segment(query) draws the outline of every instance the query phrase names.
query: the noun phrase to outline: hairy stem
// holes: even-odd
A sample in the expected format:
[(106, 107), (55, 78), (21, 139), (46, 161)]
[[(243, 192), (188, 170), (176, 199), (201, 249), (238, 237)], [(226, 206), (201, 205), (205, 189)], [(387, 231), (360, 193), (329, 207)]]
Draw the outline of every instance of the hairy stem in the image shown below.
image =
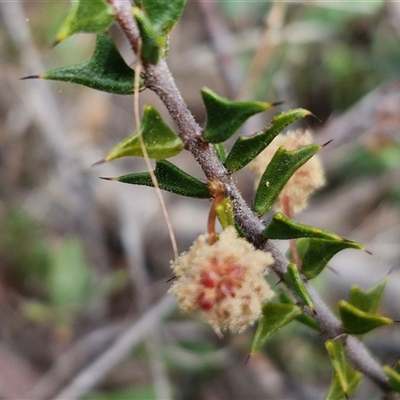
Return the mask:
[[(211, 145), (202, 139), (202, 130), (189, 110), (178, 90), (165, 60), (161, 59), (157, 65), (145, 65), (145, 78), (147, 87), (158, 95), (168, 110), (178, 128), (180, 137), (184, 142), (186, 149), (191, 152), (208, 179), (218, 179), (225, 185), (225, 194), (233, 203), (235, 219), (245, 234), (246, 238), (257, 248), (270, 252), (275, 260), (273, 271), (282, 279), (286, 272), (289, 261), (278, 249), (273, 242), (264, 238), (263, 233), (265, 225), (262, 219), (252, 211), (242, 197), (229, 172), (218, 159)], [(355, 337), (345, 336), (345, 341), (347, 354), (353, 366), (370, 378), (384, 391), (390, 391), (388, 384), (388, 379), (377, 361), (372, 358), (362, 343)], [(324, 334), (327, 338), (334, 339), (344, 333), (341, 323), (332, 313), (323, 301), (308, 283), (307, 287), (315, 308), (315, 313), (302, 303), (301, 299), (296, 298), (306, 313), (313, 317), (322, 329)], [(107, 0), (116, 10), (118, 24), (127, 37), (133, 50), (137, 49), (140, 39), (136, 25), (131, 14), (126, 12), (130, 6), (130, 0)]]

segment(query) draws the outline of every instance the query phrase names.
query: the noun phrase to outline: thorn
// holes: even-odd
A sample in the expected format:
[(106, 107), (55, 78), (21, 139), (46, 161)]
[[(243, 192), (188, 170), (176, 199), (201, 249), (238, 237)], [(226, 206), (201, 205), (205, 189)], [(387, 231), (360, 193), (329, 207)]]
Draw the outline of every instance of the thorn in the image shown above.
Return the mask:
[(245, 362), (244, 363), (245, 367), (247, 365), (252, 355), (252, 352), (250, 352), (246, 358)]
[(341, 333), (339, 334), (333, 338), (334, 341), (338, 341), (342, 343), (344, 343), (346, 338), (348, 337), (348, 334), (346, 333)]
[(98, 177), (101, 179), (111, 181), (116, 181), (119, 179), (115, 178), (110, 177), (112, 178), (108, 177)]
[(387, 271), (386, 277), (390, 275), (393, 271), (395, 267), (396, 266), (392, 266), (388, 272)]
[(310, 112), (309, 116), (310, 114), (310, 116), (315, 118), (315, 120), (316, 118), (318, 122), (322, 123), (322, 120), (320, 119), (314, 114)]
[(58, 45), (61, 41), (60, 39), (56, 39), (50, 46), (52, 47), (50, 48), (53, 48)]
[(272, 103), (271, 102), (272, 107), (274, 107), (284, 104), (284, 101), (280, 101)]
[(170, 278), (165, 282), (168, 283), (177, 278), (174, 274), (174, 276)]
[(273, 286), (275, 287), (284, 281), (285, 280), (281, 279)]
[(40, 75), (31, 75), (29, 76), (25, 76), (27, 77), (18, 78), (21, 80), (33, 79), (37, 79), (40, 78)]
[(374, 254), (370, 251), (366, 249), (362, 249), (365, 250), (363, 251), (370, 255)]
[(105, 161), (107, 160), (103, 159), (101, 160), (100, 160), (96, 162), (91, 165), (92, 169), (94, 167), (96, 167), (105, 163), (107, 162)]
[(341, 276), (340, 273), (333, 268), (328, 265), (327, 267), (330, 271), (334, 273), (338, 276)]
[(328, 141), (322, 145), (322, 149), (323, 148), (328, 145), (332, 142), (333, 142), (334, 139), (332, 139)]

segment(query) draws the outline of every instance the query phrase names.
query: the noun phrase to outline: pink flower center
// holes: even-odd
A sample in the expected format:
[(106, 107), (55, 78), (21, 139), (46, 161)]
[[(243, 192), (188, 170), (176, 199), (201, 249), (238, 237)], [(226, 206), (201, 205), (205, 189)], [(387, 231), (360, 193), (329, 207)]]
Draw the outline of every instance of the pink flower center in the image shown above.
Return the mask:
[(208, 268), (201, 273), (200, 282), (204, 289), (199, 293), (198, 302), (199, 306), (204, 310), (209, 310), (218, 302), (229, 296), (234, 297), (237, 290), (241, 288), (244, 279), (243, 268), (232, 260), (213, 258), (209, 264)]

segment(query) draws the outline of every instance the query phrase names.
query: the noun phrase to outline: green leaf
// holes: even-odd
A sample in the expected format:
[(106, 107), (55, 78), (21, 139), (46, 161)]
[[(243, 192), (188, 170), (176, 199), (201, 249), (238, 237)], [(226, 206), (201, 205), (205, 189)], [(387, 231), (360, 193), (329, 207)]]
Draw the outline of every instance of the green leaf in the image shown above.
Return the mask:
[(146, 63), (151, 64), (157, 64), (160, 56), (164, 56), (162, 51), (167, 45), (167, 37), (163, 34), (158, 32), (154, 27), (151, 22), (146, 16), (140, 8), (134, 7), (133, 10), (133, 14), (137, 22), (142, 40), (141, 57)]
[[(134, 87), (134, 71), (128, 67), (118, 51), (112, 39), (106, 34), (100, 34), (97, 36), (96, 47), (91, 59), (81, 64), (54, 69), (41, 75), (29, 76), (22, 79), (38, 78), (75, 83), (80, 84), (95, 89), (116, 94), (127, 95), (133, 93)], [(140, 90), (144, 90), (143, 80), (141, 80)]]
[(343, 324), (344, 329), (347, 333), (361, 335), (366, 333), (380, 326), (394, 323), (394, 320), (389, 318), (370, 313), (365, 312), (355, 307), (344, 300), (339, 301), (339, 306), (340, 318)]
[(324, 400), (338, 400), (345, 399), (346, 397), (345, 393), (344, 393), (340, 384), (340, 382), (336, 374), (335, 374), (333, 378), (329, 387), (328, 392), (325, 397)]
[(246, 137), (240, 136), (234, 144), (226, 160), (225, 165), (232, 173), (243, 168), (265, 149), (282, 130), (290, 124), (304, 117), (312, 114), (307, 110), (299, 108), (297, 109), (290, 110), (274, 117), (267, 128), (254, 136)]
[(160, 57), (165, 57), (168, 50), (168, 34), (172, 29), (182, 13), (186, 4), (186, 0), (140, 0), (135, 3), (140, 7), (133, 7), (133, 14), (138, 24), (142, 41), (141, 58), (147, 63), (152, 64), (156, 64)]
[(186, 5), (187, 0), (171, 0), (167, 1), (163, 0), (136, 0), (135, 4), (140, 7), (144, 10), (148, 19), (151, 23), (156, 31), (164, 35), (168, 34), (172, 30), (182, 13)]
[(392, 390), (398, 393), (400, 393), (400, 362), (398, 362), (395, 369), (393, 369), (388, 366), (383, 366), (383, 369), (389, 379), (389, 385)]
[(274, 333), (281, 328), (286, 325), (301, 314), (301, 309), (297, 306), (293, 304), (275, 303), (267, 303), (263, 305), (262, 316), (259, 321), (256, 333), (253, 340), (251, 348), (251, 353), (258, 351), (271, 336)]
[(340, 381), (337, 375), (335, 375), (332, 381), (327, 394), (325, 397), (325, 400), (333, 400), (348, 399), (348, 394), (353, 392), (356, 388), (362, 376), (358, 371), (352, 370), (352, 373), (348, 373), (349, 377), (348, 378), (347, 387), (348, 393), (346, 393), (344, 392)]
[[(336, 374), (333, 378), (327, 394), (325, 397), (325, 400), (333, 400), (348, 399), (347, 394), (343, 391), (340, 380)], [(349, 377), (348, 378), (348, 382), (347, 386), (350, 393), (352, 393), (356, 388), (358, 384), (362, 377), (362, 376), (359, 372), (355, 370), (350, 370), (353, 372), (348, 372)]]
[[(178, 135), (175, 134), (163, 120), (160, 114), (150, 105), (145, 105), (141, 124), (142, 137), (149, 157), (155, 159), (162, 159), (172, 157), (180, 153), (183, 148), (183, 142)], [(108, 162), (122, 157), (131, 156), (143, 156), (142, 150), (139, 139), (139, 133), (136, 132), (119, 143), (110, 150), (103, 161)]]
[(277, 239), (281, 240), (302, 238), (303, 237), (309, 237), (317, 239), (322, 239), (343, 240), (341, 237), (335, 234), (328, 231), (319, 229), (311, 226), (300, 223), (292, 220), (285, 215), (281, 213), (275, 213), (271, 221), (268, 225), (264, 232), (264, 236), (269, 239)]
[(79, 304), (88, 299), (88, 289), (91, 279), (91, 272), (85, 262), (82, 244), (76, 238), (70, 238), (64, 242), (60, 248), (54, 254), (52, 268), (49, 269), (49, 276), (48, 281), (51, 301), (53, 306), (60, 307), (70, 306), (73, 304)]
[(331, 258), (337, 253), (347, 248), (351, 248), (365, 250), (359, 243), (347, 240), (345, 241), (328, 240), (309, 238), (298, 239), (296, 243), (302, 263), (302, 272), (307, 279), (312, 279), (319, 275), (327, 265)]
[[(160, 188), (167, 191), (184, 196), (198, 198), (209, 198), (210, 196), (207, 185), (188, 174), (166, 160), (161, 160), (156, 162), (156, 166), (154, 173), (158, 181)], [(113, 178), (101, 178), (104, 179), (126, 183), (130, 184), (134, 184), (154, 187), (149, 173), (136, 173)]]
[[(294, 319), (305, 325), (319, 332), (322, 332), (321, 328), (313, 318), (306, 314), (303, 313)], [(295, 304), (295, 302), (288, 294), (283, 291), (281, 291), (279, 295), (280, 301), (286, 304)]]
[(207, 88), (203, 88), (201, 92), (207, 115), (207, 119), (203, 134), (205, 140), (211, 143), (220, 143), (225, 141), (231, 137), (247, 119), (256, 114), (272, 108), (274, 104), (256, 101), (248, 102), (231, 101), (219, 96)]
[(225, 229), (229, 226), (235, 226), (232, 201), (226, 198), (220, 202), (216, 207), (216, 212), (220, 223), (223, 229)]
[(362, 290), (358, 286), (354, 285), (351, 288), (348, 302), (353, 306), (359, 309), (364, 312), (369, 313), (374, 313), (376, 312), (384, 290), (386, 285), (386, 279), (383, 279), (370, 289), (366, 291)]
[(216, 143), (212, 145), (217, 156), (220, 162), (223, 163), (225, 162), (227, 154), (227, 152), (223, 144), (221, 143)]
[(35, 300), (30, 300), (22, 303), (20, 310), (25, 318), (30, 322), (38, 324), (46, 324), (54, 320), (55, 312), (54, 308), (42, 302)]
[(150, 384), (142, 383), (134, 384), (133, 387), (121, 389), (110, 389), (102, 391), (98, 389), (93, 391), (89, 394), (83, 397), (84, 400), (156, 400), (159, 398), (155, 393), (154, 385)]
[(346, 361), (345, 357), (343, 344), (337, 341), (331, 340), (326, 341), (326, 347), (335, 371), (335, 376), (333, 380), (328, 393), (325, 399), (328, 400), (337, 400), (346, 397), (354, 391), (362, 376), (361, 373), (350, 367)]
[(277, 150), (261, 178), (256, 194), (253, 206), (254, 211), (255, 211), (261, 215), (263, 215), (269, 212), (274, 204), (283, 188), (294, 173), (323, 147), (315, 144), (310, 144), (295, 150), (288, 151), (282, 146)]
[(314, 311), (314, 306), (312, 301), (308, 293), (297, 267), (295, 263), (290, 263), (287, 269), (287, 272), (284, 277), (284, 281), (290, 289), (292, 289), (295, 294), (310, 308), (310, 310)]
[(73, 0), (71, 8), (62, 26), (58, 32), (56, 38), (56, 43), (60, 42), (72, 35), (79, 32), (96, 33), (101, 33), (107, 30), (112, 24), (115, 18), (113, 7), (104, 0)]

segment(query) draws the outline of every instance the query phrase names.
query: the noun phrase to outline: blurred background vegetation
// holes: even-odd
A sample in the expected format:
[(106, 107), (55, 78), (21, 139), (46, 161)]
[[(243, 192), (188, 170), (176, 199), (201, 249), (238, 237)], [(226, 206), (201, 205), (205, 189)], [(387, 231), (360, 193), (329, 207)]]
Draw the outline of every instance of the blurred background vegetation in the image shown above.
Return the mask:
[[(0, 397), (10, 399), (45, 399), (68, 393), (68, 398), (107, 399), (298, 399), (323, 398), (333, 373), (320, 336), (295, 322), (283, 329), (245, 366), (254, 329), (219, 340), (207, 325), (176, 312), (173, 302), (164, 297), (170, 276), (169, 261), (173, 257), (168, 234), (153, 190), (104, 181), (97, 178), (145, 170), (143, 160), (120, 160), (94, 169), (89, 166), (104, 157), (109, 148), (134, 131), (132, 100), (62, 83), (18, 80), (24, 76), (37, 74), (56, 67), (82, 62), (92, 55), (94, 35), (77, 35), (51, 49), (51, 43), (69, 7), (68, 2), (43, 1), (39, 2), (0, 2)], [(314, 129), (316, 143), (335, 140), (321, 153), (329, 182), (298, 219), (362, 242), (374, 255), (348, 250), (336, 256), (328, 269), (314, 283), (335, 312), (338, 299), (346, 298), (351, 283), (367, 288), (388, 275), (388, 285), (381, 312), (398, 320), (400, 313), (400, 78), (400, 3), (386, 1), (319, 2), (191, 1), (172, 35), (169, 64), (184, 98), (200, 123), (204, 122), (205, 113), (198, 91), (206, 85), (225, 97), (285, 102), (267, 116), (254, 116), (241, 132), (247, 135), (265, 126), (274, 113), (294, 107), (309, 108), (318, 118), (300, 122), (297, 127)], [(165, 195), (180, 251), (186, 250), (197, 235), (205, 231), (208, 202)], [(364, 341), (378, 359), (389, 365), (400, 357), (400, 331), (395, 325), (370, 333)], [(253, 198), (253, 176), (241, 171), (237, 182), (247, 200)], [(356, 398), (380, 398), (379, 390), (365, 380), (356, 393)], [(187, 171), (203, 179), (188, 153), (174, 161)], [(110, 29), (128, 63), (134, 62), (126, 42), (116, 28)], [(140, 96), (143, 104), (151, 102), (170, 120), (159, 100), (146, 91)], [(79, 392), (63, 392), (88, 375), (92, 382)], [(103, 366), (94, 363), (106, 356)]]

